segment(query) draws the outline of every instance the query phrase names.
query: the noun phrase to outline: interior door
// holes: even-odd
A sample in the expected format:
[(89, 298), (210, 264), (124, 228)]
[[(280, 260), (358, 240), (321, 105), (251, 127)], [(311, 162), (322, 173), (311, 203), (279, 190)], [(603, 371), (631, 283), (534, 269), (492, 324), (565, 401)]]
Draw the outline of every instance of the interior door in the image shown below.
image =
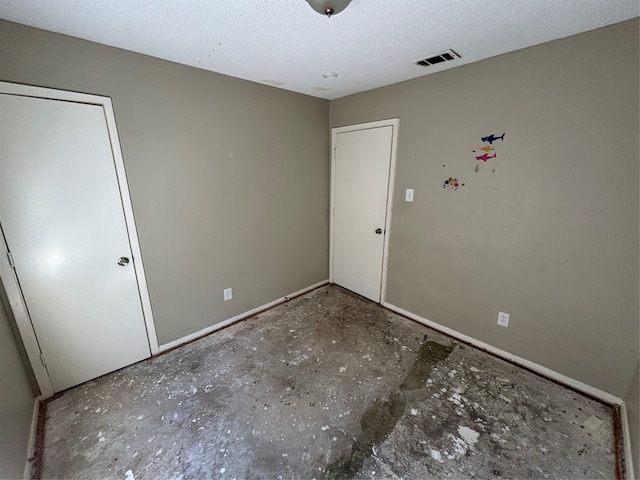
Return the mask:
[(114, 163), (104, 112), (102, 106), (39, 98), (0, 94), (0, 225), (13, 261), (15, 272), (46, 366), (54, 391), (59, 391), (149, 357), (150, 350)]
[(389, 190), (393, 127), (388, 125), (378, 127), (336, 133), (334, 139), (333, 204), (333, 255), (332, 262), (333, 282), (379, 303), (381, 299), (381, 291), (387, 215), (387, 205)]

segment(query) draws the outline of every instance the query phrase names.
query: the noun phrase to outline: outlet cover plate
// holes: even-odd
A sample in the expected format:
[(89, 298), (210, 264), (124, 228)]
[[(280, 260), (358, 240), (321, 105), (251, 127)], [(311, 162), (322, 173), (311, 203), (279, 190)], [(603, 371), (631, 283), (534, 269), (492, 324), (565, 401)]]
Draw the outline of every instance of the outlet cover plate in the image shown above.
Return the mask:
[(508, 327), (510, 318), (510, 314), (502, 312), (499, 312), (497, 323), (499, 325), (504, 327)]
[(224, 297), (224, 301), (227, 301), (232, 299), (232, 288), (226, 288), (228, 289), (224, 289), (223, 295)]

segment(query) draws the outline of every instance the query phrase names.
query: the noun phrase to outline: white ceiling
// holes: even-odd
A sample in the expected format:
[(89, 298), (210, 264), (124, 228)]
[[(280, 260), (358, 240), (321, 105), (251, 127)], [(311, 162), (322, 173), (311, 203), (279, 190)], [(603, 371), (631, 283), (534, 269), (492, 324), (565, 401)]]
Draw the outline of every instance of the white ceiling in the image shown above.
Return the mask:
[[(318, 14), (303, 0), (0, 0), (0, 18), (109, 45), (216, 72), (327, 99), (332, 99), (413, 78), (637, 17), (640, 9), (638, 0), (354, 0), (345, 11), (330, 18)], [(463, 58), (425, 69), (417, 66), (413, 62), (450, 48), (460, 54)], [(323, 73), (338, 72), (338, 79), (324, 79)]]

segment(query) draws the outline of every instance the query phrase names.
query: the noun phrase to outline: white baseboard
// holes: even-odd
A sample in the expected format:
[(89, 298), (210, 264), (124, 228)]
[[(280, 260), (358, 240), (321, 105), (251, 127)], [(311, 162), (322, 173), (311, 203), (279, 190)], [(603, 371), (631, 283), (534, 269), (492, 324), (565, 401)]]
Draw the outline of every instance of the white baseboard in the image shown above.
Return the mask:
[(40, 404), (43, 399), (42, 395), (35, 398), (32, 416), (30, 431), (27, 448), (27, 454), (23, 477), (26, 480), (31, 480), (32, 464), (30, 460), (34, 457), (35, 453), (37, 430), (39, 418)]
[(298, 291), (275, 300), (271, 302), (235, 316), (211, 326), (189, 335), (163, 345), (159, 346), (159, 353), (167, 351), (205, 336), (211, 333), (226, 327), (236, 322), (249, 317), (255, 314), (276, 306), (301, 295), (325, 285), (330, 281), (327, 279)]
[(623, 405), (623, 399), (554, 371), (548, 368), (508, 352), (444, 326), (419, 316), (387, 302), (384, 302), (383, 306), (397, 313), (457, 339), (517, 365), (532, 371), (540, 375), (609, 404), (619, 406)]
[(626, 405), (624, 402), (620, 406), (620, 410), (622, 429), (624, 451), (626, 479), (631, 480), (635, 479), (633, 462), (634, 458), (631, 446), (631, 440)]

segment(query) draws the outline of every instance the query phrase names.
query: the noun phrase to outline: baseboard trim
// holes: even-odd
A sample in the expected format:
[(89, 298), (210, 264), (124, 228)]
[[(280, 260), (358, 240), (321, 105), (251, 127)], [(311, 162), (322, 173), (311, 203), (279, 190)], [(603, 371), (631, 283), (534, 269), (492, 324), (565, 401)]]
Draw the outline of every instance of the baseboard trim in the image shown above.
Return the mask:
[(38, 422), (39, 420), (40, 404), (43, 399), (42, 395), (35, 398), (28, 442), (27, 446), (26, 459), (23, 477), (26, 480), (30, 480), (32, 477), (32, 461), (35, 455), (36, 442)]
[(394, 312), (455, 338), (463, 342), (490, 353), (505, 360), (534, 372), (540, 375), (577, 391), (585, 394), (611, 405), (620, 406), (624, 403), (622, 399), (597, 388), (591, 386), (557, 372), (541, 365), (498, 348), (427, 319), (389, 303), (385, 302), (383, 306)]
[(159, 346), (159, 354), (166, 352), (175, 348), (203, 337), (211, 333), (229, 326), (237, 322), (281, 304), (325, 285), (330, 281), (327, 279), (293, 293), (277, 299), (273, 301), (223, 321), (199, 331), (176, 340)]
[(626, 404), (623, 402), (620, 406), (620, 411), (624, 452), (624, 456), (625, 478), (628, 480), (633, 480), (636, 478), (634, 474), (633, 453), (631, 447), (631, 441), (628, 416), (627, 413)]

